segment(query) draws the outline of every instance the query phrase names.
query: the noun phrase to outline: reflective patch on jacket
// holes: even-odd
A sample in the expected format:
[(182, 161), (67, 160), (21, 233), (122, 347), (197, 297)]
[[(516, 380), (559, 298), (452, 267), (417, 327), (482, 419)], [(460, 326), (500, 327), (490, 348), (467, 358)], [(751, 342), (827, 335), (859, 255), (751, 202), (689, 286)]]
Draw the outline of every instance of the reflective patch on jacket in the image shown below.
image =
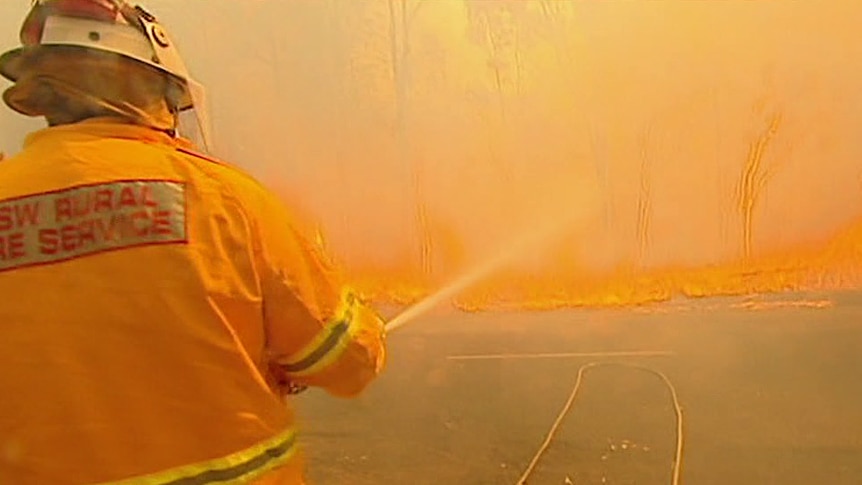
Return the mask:
[(56, 263), (98, 253), (147, 245), (187, 243), (185, 183), (166, 180), (130, 180), (88, 185), (80, 185), (62, 190), (31, 195), (0, 201), (0, 272), (28, 266)]

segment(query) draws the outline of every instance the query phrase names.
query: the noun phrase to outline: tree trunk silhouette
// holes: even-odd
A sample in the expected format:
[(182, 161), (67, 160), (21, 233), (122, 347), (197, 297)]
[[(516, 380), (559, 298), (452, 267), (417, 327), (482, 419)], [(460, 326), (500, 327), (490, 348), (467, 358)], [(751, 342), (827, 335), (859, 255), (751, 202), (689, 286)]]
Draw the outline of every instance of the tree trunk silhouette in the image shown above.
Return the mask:
[(638, 267), (642, 269), (645, 265), (646, 254), (649, 246), (649, 232), (651, 212), (651, 182), (650, 178), (651, 162), (649, 147), (652, 137), (652, 126), (647, 124), (642, 134), (641, 142), (639, 176), (639, 190), (637, 202), (637, 235), (638, 239), (637, 262)]
[(416, 1), (412, 9), (408, 9), (408, 0), (388, 0), (392, 76), (396, 94), (396, 129), (398, 162), (409, 170), (420, 248), (420, 270), (423, 276), (428, 277), (432, 272), (432, 249), (431, 232), (428, 224), (426, 203), (422, 189), (422, 173), (421, 160), (411, 155), (409, 133), (410, 114), (409, 107), (410, 64), (410, 24), (424, 1)]
[(770, 118), (768, 125), (758, 138), (751, 143), (746, 162), (743, 167), (738, 188), (738, 208), (742, 218), (741, 239), (744, 261), (750, 261), (752, 254), (752, 250), (754, 226), (754, 212), (761, 198), (768, 181), (774, 174), (775, 164), (764, 164), (764, 155), (775, 136), (782, 120), (782, 115), (778, 113), (773, 113)]

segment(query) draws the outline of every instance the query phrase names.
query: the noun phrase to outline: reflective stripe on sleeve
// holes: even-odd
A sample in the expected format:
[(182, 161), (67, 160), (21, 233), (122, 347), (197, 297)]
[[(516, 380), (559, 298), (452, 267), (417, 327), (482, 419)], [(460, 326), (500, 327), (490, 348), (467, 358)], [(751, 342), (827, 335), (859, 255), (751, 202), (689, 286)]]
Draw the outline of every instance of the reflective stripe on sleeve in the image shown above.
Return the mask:
[(232, 485), (245, 484), (267, 472), (289, 461), (296, 451), (296, 431), (289, 430), (245, 450), (220, 458), (204, 462), (179, 467), (149, 475), (131, 478), (115, 482), (106, 482), (100, 485)]
[(348, 291), (343, 296), (335, 319), (327, 325), (301, 350), (286, 358), (279, 359), (278, 363), (284, 371), (293, 376), (299, 377), (313, 374), (325, 368), (338, 359), (350, 343), (358, 329), (359, 323), (355, 317), (357, 301), (354, 295)]

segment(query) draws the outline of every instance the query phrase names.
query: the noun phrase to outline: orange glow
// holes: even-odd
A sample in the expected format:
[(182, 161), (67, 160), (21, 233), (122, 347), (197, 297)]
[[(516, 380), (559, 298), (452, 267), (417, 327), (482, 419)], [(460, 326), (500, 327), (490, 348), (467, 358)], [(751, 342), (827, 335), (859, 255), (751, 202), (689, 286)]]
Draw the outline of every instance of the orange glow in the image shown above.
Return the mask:
[[(556, 239), (460, 295), (455, 303), (465, 309), (635, 305), (686, 297), (857, 287), (862, 273), (862, 222), (859, 130), (862, 125), (862, 44), (857, 41), (862, 2), (835, 0), (812, 2), (591, 2), (559, 0), (311, 0), (243, 2), (212, 0), (192, 13), (183, 1), (151, 0), (147, 3), (171, 27), (193, 71), (209, 89), (218, 155), (244, 167), (309, 215), (306, 234), (332, 252), (366, 294), (382, 301), (409, 303), (446, 285), (543, 216), (583, 210), (587, 215)], [(21, 131), (13, 125), (0, 115), (0, 133)], [(0, 19), (21, 18), (3, 4)]]
[[(860, 147), (854, 142), (862, 105), (856, 82), (862, 80), (862, 50), (851, 41), (861, 7), (848, 2), (801, 3), (703, 2), (479, 2), (445, 1), (425, 3), (395, 0), (351, 6), (339, 1), (328, 14), (303, 3), (308, 19), (332, 15), (350, 42), (328, 50), (332, 78), (318, 88), (338, 97), (337, 104), (288, 92), (285, 123), (298, 141), (292, 156), (309, 161), (292, 185), (274, 162), (261, 162), (267, 182), (303, 197), (320, 220), (332, 249), (367, 294), (383, 301), (409, 303), (441, 287), (541, 215), (590, 205), (590, 216), (565, 236), (456, 298), (462, 309), (640, 305), (674, 298), (855, 287), (858, 282), (862, 220), (858, 204)], [(364, 27), (351, 22), (349, 9), (363, 15)], [(297, 84), (311, 78), (298, 73)]]

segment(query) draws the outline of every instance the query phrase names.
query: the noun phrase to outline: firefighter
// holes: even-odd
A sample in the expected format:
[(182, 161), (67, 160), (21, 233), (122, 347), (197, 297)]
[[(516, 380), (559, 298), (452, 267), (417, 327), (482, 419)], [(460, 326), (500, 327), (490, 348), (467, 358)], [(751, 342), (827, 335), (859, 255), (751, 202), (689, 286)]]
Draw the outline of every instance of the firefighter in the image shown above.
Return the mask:
[(200, 87), (190, 78), (169, 36), (151, 13), (120, 0), (43, 0), (35, 2), (21, 29), (22, 46), (0, 56), (0, 74), (13, 83), (2, 95), (7, 106), (24, 115), (46, 119), (48, 126), (27, 136), (22, 151), (0, 163), (0, 483), (17, 485), (142, 484), (303, 484), (303, 466), (288, 395), (311, 385), (340, 397), (355, 397), (380, 373), (384, 360), (384, 326), (380, 317), (348, 288), (320, 249), (297, 229), (299, 216), (241, 170), (201, 153), (185, 137), (179, 113), (196, 113), (205, 147), (210, 142)]

